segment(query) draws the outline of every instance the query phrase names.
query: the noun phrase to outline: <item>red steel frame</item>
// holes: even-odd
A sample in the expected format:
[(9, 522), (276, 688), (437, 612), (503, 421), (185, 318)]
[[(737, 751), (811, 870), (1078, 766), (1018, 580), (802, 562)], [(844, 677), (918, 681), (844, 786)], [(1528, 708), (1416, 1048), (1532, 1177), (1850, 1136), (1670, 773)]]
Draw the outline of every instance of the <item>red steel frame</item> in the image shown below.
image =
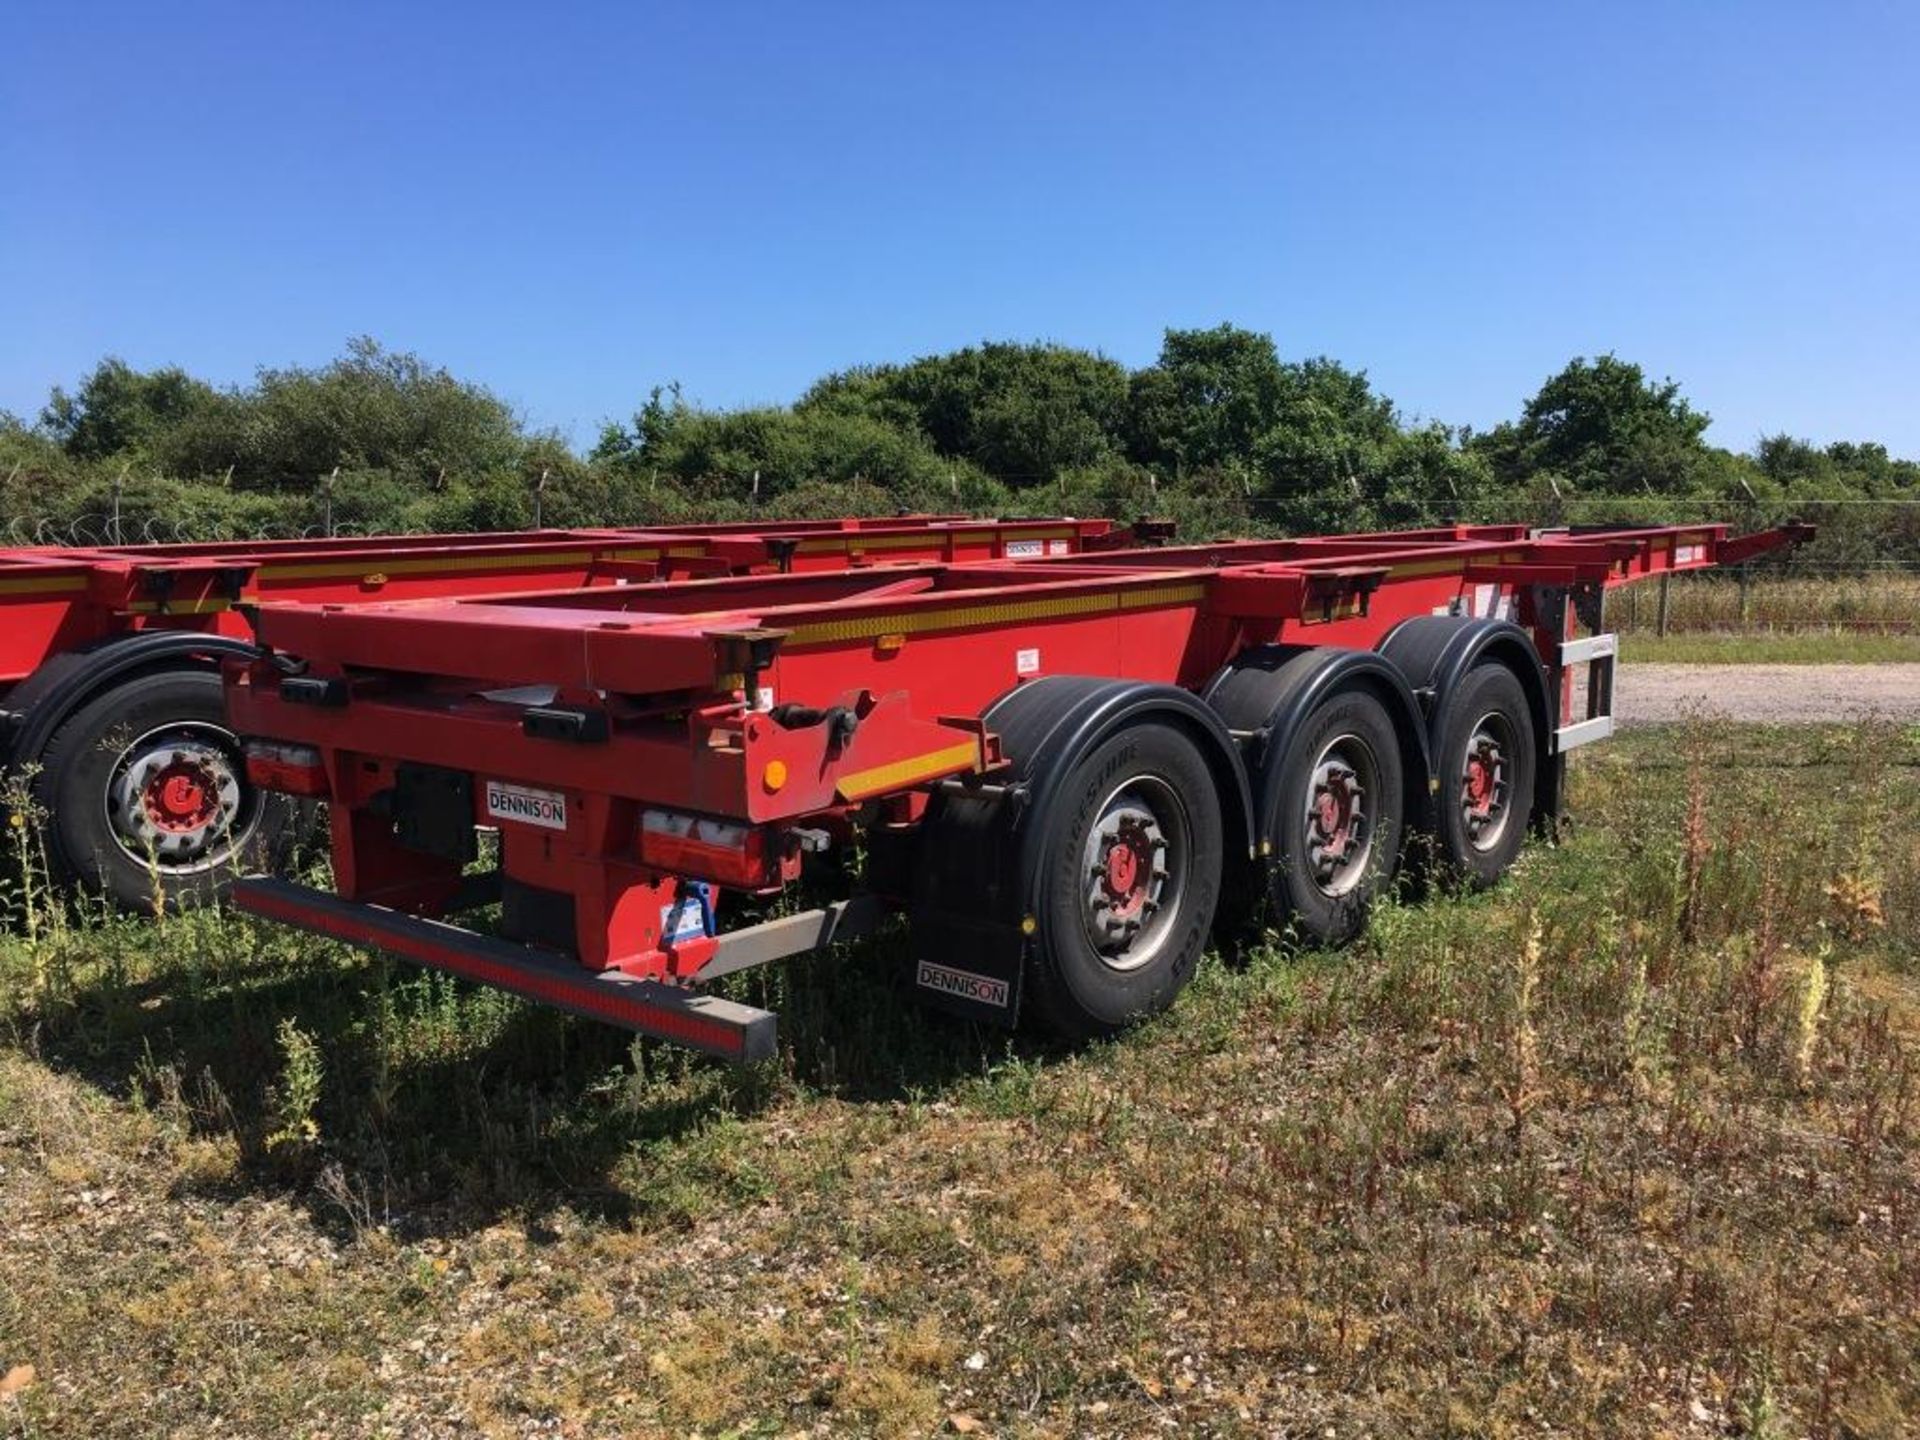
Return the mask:
[(642, 583), (660, 578), (775, 571), (806, 572), (936, 560), (949, 562), (1078, 552), (1125, 536), (1101, 519), (974, 520), (954, 514), (873, 519), (747, 522), (638, 528), (117, 546), (0, 548), (0, 690), (34, 673), (49, 657), (119, 635), (159, 628), (246, 637), (239, 606), (276, 601), (341, 604), (510, 591)]
[[(1046, 674), (1167, 682), (1194, 691), (1248, 647), (1278, 644), (1374, 649), (1398, 622), (1435, 613), (1510, 617), (1531, 633), (1561, 707), (1553, 749), (1577, 744), (1612, 722), (1572, 713), (1577, 663), (1596, 661), (1595, 709), (1611, 686), (1611, 637), (1595, 639), (1604, 590), (1650, 575), (1734, 563), (1803, 537), (1796, 527), (1737, 538), (1710, 526), (1535, 534), (1514, 525), (1128, 550), (1053, 559), (912, 564), (885, 571), (746, 576), (409, 603), (262, 605), (256, 628), (266, 659), (228, 665), (229, 716), (239, 733), (317, 750), (330, 800), (336, 900), (271, 882), (241, 887), (240, 904), (269, 916), (400, 953), (640, 1028), (738, 1056), (766, 1042), (720, 1024), (716, 1040), (683, 988), (740, 966), (712, 925), (678, 927), (693, 881), (770, 893), (795, 876), (808, 837), (845, 834), (859, 821), (916, 819), (931, 786), (998, 766), (998, 741), (978, 717), (1013, 686)], [(510, 957), (523, 948), (397, 917), (448, 913), (461, 903), (461, 863), (396, 840), (391, 796), (410, 765), (479, 777), (462, 823), (499, 826), (505, 884), (570, 906), (572, 965), (517, 974)], [(486, 787), (557, 799), (564, 818), (531, 822), (489, 810)], [(631, 1001), (609, 1001), (580, 975), (619, 977)], [(825, 939), (844, 916), (835, 910), (806, 920)]]

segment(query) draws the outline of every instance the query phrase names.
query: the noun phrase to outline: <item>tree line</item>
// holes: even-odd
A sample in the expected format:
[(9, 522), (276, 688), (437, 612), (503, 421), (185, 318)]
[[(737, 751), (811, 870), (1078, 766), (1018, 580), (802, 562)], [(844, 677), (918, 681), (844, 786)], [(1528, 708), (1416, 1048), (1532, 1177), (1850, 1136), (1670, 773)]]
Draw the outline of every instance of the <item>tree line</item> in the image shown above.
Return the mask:
[(133, 539), (355, 530), (462, 530), (689, 520), (930, 510), (1173, 516), (1187, 535), (1320, 532), (1500, 519), (1542, 524), (1816, 518), (1823, 534), (1795, 563), (1828, 568), (1920, 564), (1920, 466), (1870, 442), (1816, 445), (1779, 433), (1741, 454), (1707, 443), (1708, 420), (1675, 385), (1612, 355), (1571, 360), (1504, 422), (1487, 431), (1410, 420), (1359, 371), (1327, 358), (1284, 359), (1270, 336), (1227, 325), (1167, 331), (1155, 362), (1137, 369), (1070, 345), (997, 342), (826, 375), (790, 405), (716, 409), (690, 403), (674, 385), (655, 388), (629, 419), (608, 422), (586, 454), (529, 425), (489, 389), (365, 338), (322, 367), (262, 368), (251, 383), (222, 389), (172, 367), (141, 371), (109, 357), (30, 419), (0, 413), (0, 522), (14, 537)]

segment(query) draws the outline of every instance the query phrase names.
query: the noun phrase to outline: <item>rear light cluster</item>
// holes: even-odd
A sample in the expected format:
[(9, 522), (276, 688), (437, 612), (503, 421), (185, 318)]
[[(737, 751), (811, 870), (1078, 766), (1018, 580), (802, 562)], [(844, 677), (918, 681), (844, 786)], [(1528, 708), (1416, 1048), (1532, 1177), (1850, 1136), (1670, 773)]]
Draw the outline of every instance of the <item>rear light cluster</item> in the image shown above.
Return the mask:
[(245, 767), (248, 782), (255, 788), (305, 797), (326, 798), (329, 793), (328, 779), (320, 752), (315, 747), (260, 740), (245, 742)]
[(739, 888), (760, 889), (779, 882), (776, 867), (770, 864), (765, 827), (738, 824), (713, 818), (652, 809), (642, 813), (637, 849), (643, 863), (667, 873), (697, 876)]

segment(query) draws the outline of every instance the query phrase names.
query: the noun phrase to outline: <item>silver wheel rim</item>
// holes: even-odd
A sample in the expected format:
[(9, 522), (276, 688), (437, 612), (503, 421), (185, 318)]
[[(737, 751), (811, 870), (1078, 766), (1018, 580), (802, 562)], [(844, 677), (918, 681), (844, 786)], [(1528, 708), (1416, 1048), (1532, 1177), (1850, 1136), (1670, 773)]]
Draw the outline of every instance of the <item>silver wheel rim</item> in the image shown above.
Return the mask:
[(1330, 741), (1315, 760), (1301, 817), (1305, 858), (1314, 884), (1326, 897), (1341, 898), (1353, 891), (1366, 877), (1373, 850), (1373, 809), (1380, 768), (1371, 745), (1356, 734), (1343, 734)]
[(126, 853), (143, 864), (152, 863), (169, 874), (202, 872), (225, 862), (232, 853), (231, 838), (240, 826), (248, 800), (236, 760), (237, 742), (233, 734), (216, 725), (191, 721), (168, 724), (141, 735), (121, 752), (108, 779), (103, 802), (110, 832)]
[(1090, 946), (1108, 968), (1122, 973), (1140, 970), (1160, 956), (1176, 934), (1192, 863), (1191, 830), (1186, 808), (1173, 788), (1158, 776), (1134, 776), (1111, 792), (1098, 810), (1083, 849), (1081, 874), (1084, 878), (1083, 924)]
[(1510, 782), (1510, 758), (1515, 752), (1514, 729), (1505, 714), (1489, 712), (1478, 719), (1460, 761), (1459, 796), (1465, 838), (1472, 849), (1481, 854), (1496, 849), (1506, 834), (1513, 811)]

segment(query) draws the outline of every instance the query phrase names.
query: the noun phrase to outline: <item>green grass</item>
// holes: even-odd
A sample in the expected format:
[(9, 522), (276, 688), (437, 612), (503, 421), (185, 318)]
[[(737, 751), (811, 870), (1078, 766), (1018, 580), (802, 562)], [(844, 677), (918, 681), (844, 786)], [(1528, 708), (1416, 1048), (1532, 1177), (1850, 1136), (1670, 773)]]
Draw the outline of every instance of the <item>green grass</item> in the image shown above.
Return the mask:
[[(1791, 630), (1912, 634), (1920, 621), (1920, 575), (1891, 570), (1849, 575), (1807, 576), (1762, 576), (1752, 580), (1743, 598), (1737, 576), (1722, 569), (1673, 577), (1667, 612), (1670, 632), (1774, 632)], [(1659, 620), (1658, 582), (1649, 580), (1615, 592), (1608, 597), (1608, 624), (1621, 632), (1653, 633)]]
[(1825, 664), (1920, 663), (1920, 634), (1889, 634), (1805, 631), (1721, 633), (1709, 632), (1676, 632), (1660, 638), (1649, 631), (1624, 633), (1621, 642), (1622, 658), (1628, 662), (1657, 662), (1687, 664)]
[(1111, 1043), (1071, 1051), (931, 1017), (907, 1005), (899, 937), (750, 977), (747, 994), (783, 1012), (780, 1058), (742, 1073), (229, 915), (76, 924), (39, 908), (39, 939), (0, 938), (0, 1362), (36, 1368), (0, 1413), (28, 1435), (571, 1433), (930, 1433), (1136, 1433), (1208, 1426), (1221, 1433), (1901, 1435), (1920, 1411), (1915, 1074), (1920, 1010), (1920, 734), (1884, 729), (1638, 731), (1580, 757), (1566, 842), (1535, 846), (1496, 893), (1390, 906), (1347, 954), (1299, 953), (1276, 941), (1239, 968), (1209, 962), (1173, 1012)]
[(1636, 585), (1608, 596), (1607, 625), (1622, 635), (1622, 654), (1628, 661), (1708, 664), (1920, 663), (1920, 577), (1891, 573), (1874, 576), (1762, 578), (1751, 583), (1743, 611), (1740, 587), (1732, 576), (1716, 572), (1673, 580), (1667, 636), (1657, 636), (1658, 591), (1654, 583)]

